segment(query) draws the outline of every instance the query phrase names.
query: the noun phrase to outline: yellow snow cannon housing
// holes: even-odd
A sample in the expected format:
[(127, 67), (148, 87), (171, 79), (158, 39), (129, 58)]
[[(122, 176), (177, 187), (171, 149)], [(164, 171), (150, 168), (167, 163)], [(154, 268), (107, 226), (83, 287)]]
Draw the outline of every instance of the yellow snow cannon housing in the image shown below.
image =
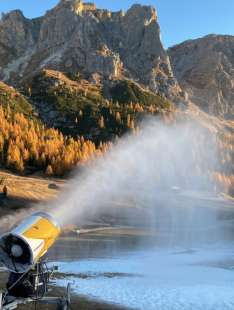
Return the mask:
[(0, 259), (9, 271), (17, 273), (24, 273), (30, 270), (38, 261), (41, 258), (45, 255), (48, 250), (54, 243), (60, 234), (61, 230), (60, 225), (56, 221), (50, 214), (43, 212), (39, 212), (30, 216), (17, 227), (10, 232), (5, 234), (0, 237)]

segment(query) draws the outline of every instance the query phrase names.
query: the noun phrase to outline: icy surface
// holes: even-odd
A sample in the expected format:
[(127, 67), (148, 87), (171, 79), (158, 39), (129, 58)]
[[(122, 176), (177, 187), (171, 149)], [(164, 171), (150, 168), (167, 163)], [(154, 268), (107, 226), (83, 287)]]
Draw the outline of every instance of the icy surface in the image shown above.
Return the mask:
[[(234, 247), (224, 246), (221, 247), (216, 245), (207, 248), (193, 249), (156, 249), (151, 252), (138, 252), (134, 254), (117, 258), (109, 259), (82, 260), (78, 262), (66, 262), (60, 263), (60, 271), (68, 274), (65, 280), (57, 280), (58, 285), (65, 285), (70, 281), (73, 288), (77, 293), (98, 299), (136, 309), (142, 309), (153, 310), (157, 309), (164, 310), (181, 310), (185, 309), (202, 310), (219, 310), (234, 309)], [(85, 274), (87, 277), (80, 276)]]

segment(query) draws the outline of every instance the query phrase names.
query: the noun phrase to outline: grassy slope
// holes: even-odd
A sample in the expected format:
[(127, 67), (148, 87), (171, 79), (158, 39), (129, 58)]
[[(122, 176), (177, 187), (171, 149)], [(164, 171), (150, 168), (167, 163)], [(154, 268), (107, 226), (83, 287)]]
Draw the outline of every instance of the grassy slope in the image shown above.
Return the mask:
[(8, 189), (8, 195), (9, 199), (15, 200), (20, 199), (26, 201), (28, 200), (34, 202), (40, 202), (44, 200), (48, 200), (57, 196), (58, 190), (53, 188), (50, 188), (49, 184), (54, 183), (61, 189), (64, 185), (64, 181), (57, 179), (41, 178), (36, 176), (34, 177), (28, 177), (20, 176), (4, 171), (0, 171), (0, 193), (3, 186), (6, 185)]
[[(107, 97), (102, 84), (92, 84), (85, 80), (73, 77), (69, 77), (64, 74), (51, 70), (45, 70), (39, 75), (35, 77), (31, 84), (30, 95), (30, 101), (36, 103), (39, 113), (44, 121), (57, 128), (61, 129), (63, 133), (74, 135), (82, 135), (95, 141), (105, 141), (110, 140), (117, 135), (120, 136), (129, 129), (129, 119), (136, 124), (138, 119), (147, 113), (155, 114), (172, 109), (172, 104), (168, 101), (148, 91), (144, 90), (138, 85), (129, 80), (117, 81), (108, 86), (108, 95)], [(103, 116), (104, 126), (100, 126), (100, 120)], [(121, 119), (118, 119), (117, 114), (119, 114)]]
[[(19, 220), (27, 214), (24, 210), (26, 208), (30, 208), (36, 204), (41, 203), (48, 202), (56, 197), (60, 191), (66, 186), (64, 181), (60, 179), (48, 179), (44, 177), (26, 177), (20, 176), (1, 170), (0, 173), (0, 218), (4, 217), (6, 219), (0, 222), (0, 232), (9, 230), (10, 226), (15, 224)], [(7, 186), (8, 192), (7, 199), (2, 194), (2, 190), (5, 185)], [(15, 218), (15, 211), (23, 213), (21, 214), (17, 213), (19, 218)], [(57, 184), (57, 189), (49, 185), (52, 184)]]
[(160, 97), (148, 91), (144, 90), (136, 84), (128, 80), (123, 80), (125, 81), (120, 81), (113, 87), (112, 88), (110, 92), (112, 96), (112, 98), (114, 102), (118, 101), (120, 103), (124, 105), (124, 104), (134, 102), (138, 102), (147, 107), (148, 106), (152, 106), (150, 105), (157, 107), (159, 110), (162, 109), (166, 110), (171, 108), (171, 103), (167, 100)]
[(0, 103), (6, 110), (8, 106), (15, 112), (22, 113), (28, 117), (32, 117), (33, 115), (33, 109), (32, 105), (28, 102), (24, 96), (23, 96), (17, 91), (12, 87), (11, 87), (0, 81)]

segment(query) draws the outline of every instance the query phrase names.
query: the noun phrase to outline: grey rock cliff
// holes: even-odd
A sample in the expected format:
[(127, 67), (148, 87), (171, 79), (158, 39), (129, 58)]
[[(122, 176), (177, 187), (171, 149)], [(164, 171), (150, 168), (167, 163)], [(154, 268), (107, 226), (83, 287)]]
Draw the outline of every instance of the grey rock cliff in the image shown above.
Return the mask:
[(11, 71), (15, 71), (19, 73), (21, 69), (20, 67), (24, 64), (23, 60), (29, 51), (32, 52), (34, 46), (38, 38), (40, 25), (40, 19), (29, 20), (24, 17), (21, 11), (16, 10), (2, 16), (0, 23), (0, 75), (2, 78), (9, 79)]
[(179, 45), (173, 47), (168, 50), (173, 67), (175, 75), (184, 91), (188, 93), (190, 100), (196, 104), (205, 111), (217, 116), (234, 119), (234, 36), (210, 35), (203, 38), (195, 40), (187, 41)]
[(17, 85), (21, 80), (29, 78), (35, 73), (44, 68), (54, 69), (74, 73), (79, 72), (84, 74), (88, 77), (96, 73), (100, 74), (103, 78), (111, 79), (120, 78), (124, 76), (131, 78), (163, 96), (174, 98), (181, 95), (181, 90), (173, 74), (167, 53), (164, 49), (160, 40), (160, 30), (157, 20), (156, 10), (149, 6), (134, 5), (126, 12), (110, 12), (106, 10), (100, 10), (89, 4), (85, 4), (77, 0), (62, 0), (56, 7), (49, 11), (42, 18), (35, 20), (27, 20), (20, 11), (11, 12), (1, 20), (0, 29), (0, 59), (0, 79)]

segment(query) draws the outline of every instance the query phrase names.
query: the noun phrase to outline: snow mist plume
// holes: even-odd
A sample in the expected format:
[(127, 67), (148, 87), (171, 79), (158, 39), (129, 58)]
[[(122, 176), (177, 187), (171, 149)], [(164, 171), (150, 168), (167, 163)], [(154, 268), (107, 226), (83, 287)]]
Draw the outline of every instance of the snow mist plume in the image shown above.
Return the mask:
[[(207, 226), (215, 224), (217, 212), (212, 213), (204, 208), (200, 211), (196, 210), (193, 202), (180, 199), (176, 189), (203, 191), (214, 191), (214, 185), (211, 179), (211, 174), (217, 164), (215, 141), (208, 132), (194, 123), (176, 124), (168, 126), (156, 120), (148, 119), (143, 125), (141, 131), (136, 135), (129, 135), (120, 140), (105, 156), (96, 160), (90, 165), (77, 175), (70, 187), (56, 202), (52, 212), (63, 224), (70, 223), (78, 223), (82, 225), (88, 218), (97, 219), (101, 213), (110, 211), (118, 213), (126, 213), (126, 209), (133, 206), (136, 211), (140, 208), (145, 217), (145, 225), (151, 224), (158, 231), (177, 229), (177, 233), (182, 234), (179, 238), (187, 238), (193, 234), (197, 236), (197, 231), (191, 228), (200, 221), (199, 231), (202, 231)], [(129, 214), (128, 223), (132, 224), (136, 223), (133, 212)], [(144, 220), (140, 217), (139, 222)]]

